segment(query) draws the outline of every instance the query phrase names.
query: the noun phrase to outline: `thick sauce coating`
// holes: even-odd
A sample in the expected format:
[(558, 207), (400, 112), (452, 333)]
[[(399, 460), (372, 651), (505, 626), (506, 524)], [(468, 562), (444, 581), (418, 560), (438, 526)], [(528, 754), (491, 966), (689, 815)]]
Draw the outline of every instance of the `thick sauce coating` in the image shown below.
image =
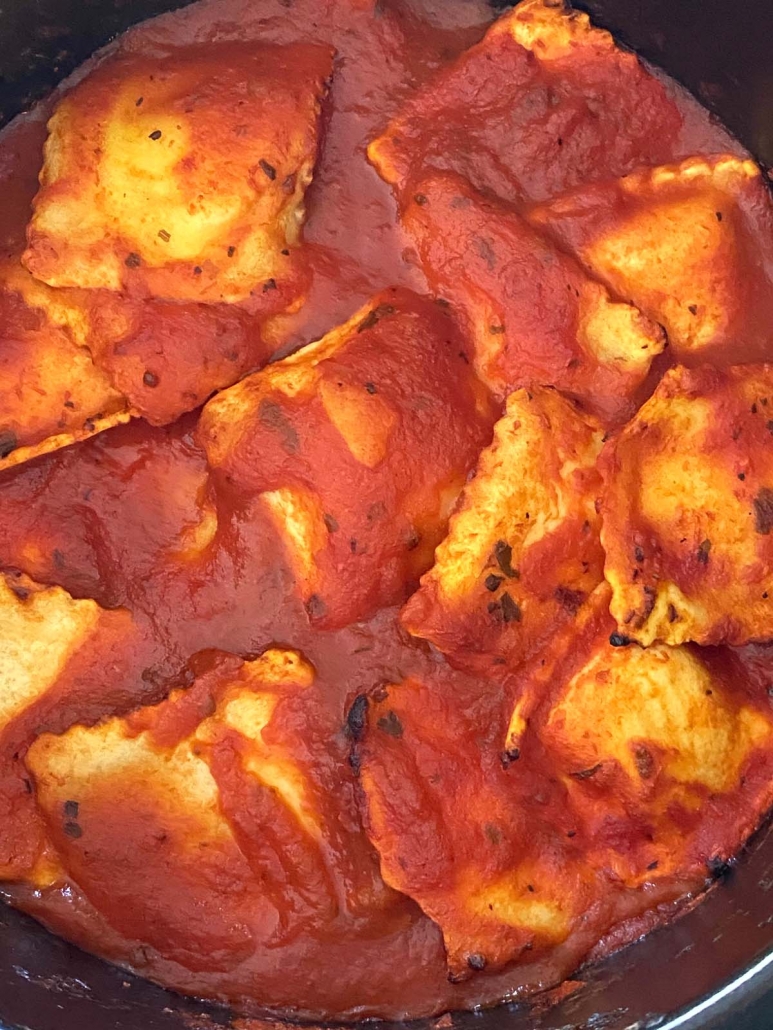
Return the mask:
[[(291, 53), (318, 94), (333, 50), (333, 74), (322, 120), (324, 144), (305, 198), (308, 217), (299, 245), (304, 271), (281, 298), (285, 247), (275, 245), (256, 303), (222, 309), (245, 285), (238, 275), (224, 288), (217, 261), (174, 263), (134, 282), (117, 313), (94, 275), (101, 260), (123, 279), (144, 266), (96, 249), (63, 291), (65, 314), (31, 277), (0, 282), (0, 310), (13, 314), (35, 288), (34, 318), (20, 321), (25, 353), (79, 354), (84, 377), (44, 386), (55, 405), (20, 408), (0, 459), (58, 435), (92, 436), (99, 416), (133, 421), (0, 474), (0, 563), (5, 632), (23, 640), (40, 604), (62, 619), (62, 668), (20, 681), (16, 705), (0, 710), (0, 868), (12, 900), (76, 943), (171, 986), (255, 1011), (267, 1008), (312, 1016), (415, 1016), (518, 997), (561, 982), (584, 958), (602, 955), (676, 912), (681, 897), (704, 889), (707, 858), (727, 859), (769, 802), (771, 720), (766, 690), (773, 657), (759, 644), (736, 651), (661, 647), (658, 664), (688, 676), (695, 694), (718, 694), (705, 732), (723, 735), (733, 762), (702, 777), (705, 755), (688, 739), (694, 707), (667, 706), (668, 674), (658, 680), (635, 646), (619, 657), (606, 642), (614, 627), (601, 577), (590, 460), (602, 431), (589, 415), (576, 431), (583, 442), (552, 458), (580, 482), (554, 538), (575, 541), (584, 556), (547, 585), (524, 645), (504, 615), (530, 596), (502, 601), (518, 553), (496, 545), (522, 528), (515, 506), (474, 553), (469, 591), (440, 611), (432, 632), (417, 626), (432, 579), (400, 622), (398, 607), (431, 565), (453, 502), (477, 464), (481, 479), (468, 489), (469, 509), (503, 488), (492, 428), (501, 410), (474, 374), (473, 340), (427, 292), (445, 292), (422, 268), (414, 233), (404, 231), (390, 186), (367, 160), (366, 151), (402, 186), (412, 162), (463, 174), (480, 190), (542, 202), (568, 186), (697, 153), (741, 152), (690, 100), (575, 23), (585, 65), (574, 51), (540, 53), (540, 25), (489, 28), (490, 10), (476, 0), (440, 5), (413, 0), (204, 0), (128, 32), (115, 46), (138, 75), (179, 47), (218, 45), (225, 67), (239, 64), (249, 42)], [(17, 276), (51, 105), (11, 126), (0, 143), (2, 252)], [(486, 606), (486, 655), (522, 660), (542, 639), (540, 611), (559, 626), (549, 652), (518, 675), (468, 676), (416, 636), (439, 642), (450, 623), (477, 637), (468, 601)], [(600, 412), (612, 420), (655, 381), (644, 377), (663, 339), (610, 280), (594, 292), (634, 317), (645, 353), (634, 370), (603, 377)], [(308, 394), (271, 392), (283, 364), (255, 374), (211, 401), (202, 420), (193, 408), (275, 354), (331, 336), (336, 346)], [(626, 731), (657, 744), (637, 757), (606, 723), (596, 670), (629, 686), (629, 664), (654, 713)], [(486, 127), (459, 88), (460, 71), (473, 78), (483, 69), (500, 101)], [(27, 266), (54, 283), (61, 265), (35, 230)], [(534, 146), (498, 165), (491, 146), (526, 126)], [(545, 238), (543, 249), (580, 284), (585, 254), (563, 255)], [(98, 316), (112, 321), (92, 367), (82, 353)], [(24, 356), (4, 327), (0, 377)], [(156, 249), (170, 241), (130, 223), (119, 232)], [(592, 399), (594, 370), (573, 389), (573, 364), (559, 385)], [(546, 543), (522, 554), (536, 571), (551, 558)], [(538, 98), (505, 117), (527, 84)], [(466, 857), (462, 876), (447, 866), (453, 850)], [(213, 350), (208, 319), (226, 327)], [(694, 757), (693, 766), (669, 760), (674, 748)], [(151, 280), (164, 283), (160, 298), (142, 295)], [(545, 417), (574, 419), (547, 400)], [(395, 131), (412, 119), (406, 150)], [(604, 805), (613, 813), (600, 828), (593, 818)], [(36, 218), (45, 227), (47, 182)], [(233, 423), (233, 397), (248, 397)]]

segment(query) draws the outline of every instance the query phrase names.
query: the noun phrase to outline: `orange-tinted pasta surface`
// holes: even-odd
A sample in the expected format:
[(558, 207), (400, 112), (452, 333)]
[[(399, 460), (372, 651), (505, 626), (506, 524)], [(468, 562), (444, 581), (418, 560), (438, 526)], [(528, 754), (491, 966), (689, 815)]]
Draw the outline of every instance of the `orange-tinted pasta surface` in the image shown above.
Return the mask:
[(773, 374), (769, 350), (771, 207), (758, 169), (694, 102), (579, 15), (550, 0), (526, 0), (494, 22), (484, 0), (442, 4), (421, 0), (206, 0), (135, 28), (0, 138), (0, 702), (0, 882), (12, 902), (76, 944), (172, 988), (252, 1014), (268, 1011), (320, 1020), (417, 1017), (533, 996), (690, 906), (741, 848), (773, 802), (773, 574), (768, 542), (773, 532)]

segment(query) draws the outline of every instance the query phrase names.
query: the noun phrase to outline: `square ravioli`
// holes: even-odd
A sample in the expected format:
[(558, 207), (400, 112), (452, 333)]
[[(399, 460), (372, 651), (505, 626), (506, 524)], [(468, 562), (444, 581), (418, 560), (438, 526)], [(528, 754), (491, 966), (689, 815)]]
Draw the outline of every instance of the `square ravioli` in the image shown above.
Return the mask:
[(106, 428), (128, 420), (132, 413), (126, 400), (83, 343), (90, 332), (87, 310), (75, 299), (58, 297), (55, 291), (34, 281), (25, 270), (12, 259), (4, 259), (0, 264), (0, 390), (4, 399), (0, 423), (0, 469), (17, 464), (36, 456), (88, 437)]
[(189, 970), (225, 971), (236, 966), (258, 948), (275, 948), (300, 936), (330, 935), (337, 918), (390, 904), (397, 896), (384, 888), (359, 825), (346, 808), (353, 792), (340, 789), (347, 778), (345, 749), (329, 745), (330, 726), (310, 727), (315, 707), (315, 671), (297, 651), (274, 648), (250, 662), (222, 652), (202, 653), (191, 661), (181, 686), (160, 703), (92, 726), (74, 725), (61, 735), (41, 734), (28, 750), (26, 762), (38, 804), (62, 868), (62, 880), (74, 883), (125, 942), (127, 959), (135, 941), (150, 947), (144, 961), (172, 960)]
[(532, 224), (549, 233), (580, 259), (587, 269), (617, 296), (628, 299), (666, 329), (671, 352), (682, 364), (709, 361), (728, 364), (767, 359), (773, 352), (773, 203), (758, 166), (752, 161), (723, 155), (712, 159), (693, 157), (679, 165), (639, 169), (623, 178), (581, 187), (549, 203), (536, 206), (527, 215)]
[(430, 168), (458, 171), (479, 187), (506, 199), (544, 200), (578, 184), (624, 174), (640, 163), (658, 164), (676, 158), (682, 117), (660, 83), (640, 63), (636, 56), (617, 47), (609, 33), (591, 26), (587, 15), (550, 0), (525, 0), (495, 22), (481, 42), (472, 47), (415, 94), (369, 147), (368, 155), (382, 177), (402, 191)]
[(561, 252), (550, 239), (535, 231), (514, 209), (478, 194), (459, 176), (443, 174), (421, 181), (402, 211), (403, 224), (416, 245), (419, 261), (433, 291), (451, 303), (461, 314), (474, 345), (474, 361), (481, 378), (501, 395), (530, 382), (553, 386), (580, 399), (587, 408), (608, 421), (622, 420), (634, 412), (637, 392), (647, 376), (652, 360), (666, 345), (662, 329), (629, 304), (613, 300), (602, 284), (590, 278), (573, 258)]
[(600, 521), (596, 508), (601, 492), (601, 479), (595, 468), (603, 434), (596, 424), (553, 390), (534, 388), (510, 394), (504, 416), (495, 426), (493, 443), (483, 452), (449, 522), (448, 534), (435, 552), (435, 563), (401, 613), (402, 624), (414, 635), (430, 640), (455, 665), (498, 677), (506, 674), (553, 636), (561, 623), (574, 618), (587, 597), (603, 579), (603, 557), (599, 537)]
[(566, 964), (557, 977), (577, 967), (613, 927), (619, 945), (641, 935), (641, 917), (654, 906), (701, 890), (721, 863), (735, 853), (773, 799), (773, 719), (765, 687), (755, 689), (748, 676), (713, 656), (714, 664), (688, 647), (612, 647), (608, 585), (600, 584), (577, 623), (558, 632), (529, 670), (512, 680), (512, 713), (507, 726), (507, 695), (459, 680), (446, 668), (389, 685), (371, 698), (357, 755), (368, 831), (379, 853), (384, 880), (413, 898), (442, 929), (452, 979), (515, 962), (527, 968), (547, 953)]
[(668, 643), (737, 644), (773, 639), (773, 415), (773, 365), (751, 365), (717, 369), (707, 366), (694, 369), (677, 368), (667, 372), (654, 394), (601, 457), (604, 479), (602, 542), (606, 553), (605, 574), (613, 590), (611, 610), (621, 634), (647, 645), (656, 639)]
[(215, 390), (232, 385), (239, 377), (263, 365), (273, 349), (264, 341), (258, 319), (234, 305), (210, 305), (131, 298), (105, 290), (55, 289), (33, 278), (20, 262), (18, 254), (10, 253), (0, 263), (0, 377), (5, 403), (0, 429), (0, 469), (63, 447), (140, 415), (155, 425), (168, 423), (203, 403)]
[(633, 889), (664, 880), (704, 875), (732, 856), (749, 835), (773, 799), (771, 784), (773, 720), (766, 688), (757, 687), (741, 663), (688, 645), (621, 645), (608, 609), (610, 590), (605, 583), (594, 594), (575, 633), (565, 633), (542, 664), (537, 664), (519, 681), (506, 744), (507, 755), (528, 744), (528, 734), (535, 731), (549, 755), (551, 768), (565, 789), (588, 860), (595, 867)]
[(491, 397), (472, 370), (464, 343), (446, 308), (404, 290), (391, 289), (377, 296), (347, 322), (313, 344), (216, 396), (204, 407), (197, 433), (222, 489), (237, 489), (241, 498), (259, 495), (282, 538), (296, 585), (311, 620), (330, 628), (369, 616), (380, 607), (402, 602), (431, 563), (434, 549), (445, 534), (448, 515), (481, 448), (489, 442), (496, 412)]
[(576, 934), (581, 918), (596, 922), (603, 886), (567, 834), (573, 825), (551, 780), (521, 782), (514, 765), (506, 769), (500, 758), (504, 736), (501, 697), (456, 682), (447, 667), (437, 666), (434, 673), (410, 677), (382, 688), (368, 703), (356, 759), (365, 806), (364, 823), (380, 858), (382, 876), (388, 885), (410, 896), (442, 931), (450, 980), (460, 981), (483, 969), (494, 971), (514, 961), (538, 967), (543, 956), (558, 948), (576, 958)]
[(299, 294), (294, 250), (304, 213), (303, 202), (317, 154), (321, 101), (331, 69), (332, 54), (328, 47), (301, 44), (283, 47), (231, 43), (181, 49), (160, 59), (131, 52), (108, 58), (61, 99), (50, 121), (43, 168), (24, 259), (32, 274), (53, 286), (140, 290), (167, 299), (230, 303), (249, 300), (259, 310), (284, 308)]
[[(59, 587), (43, 587), (20, 573), (0, 573), (0, 784), (0, 816), (4, 828), (0, 843), (0, 878), (13, 879), (23, 875), (36, 884), (44, 881), (52, 865), (45, 853), (45, 836), (35, 811), (29, 780), (20, 761), (29, 743), (42, 728), (63, 728), (75, 719), (95, 720), (107, 710), (127, 703), (127, 685), (152, 666), (155, 649), (126, 609), (104, 610), (91, 599), (75, 599)], [(130, 702), (136, 704), (140, 696), (135, 689)]]

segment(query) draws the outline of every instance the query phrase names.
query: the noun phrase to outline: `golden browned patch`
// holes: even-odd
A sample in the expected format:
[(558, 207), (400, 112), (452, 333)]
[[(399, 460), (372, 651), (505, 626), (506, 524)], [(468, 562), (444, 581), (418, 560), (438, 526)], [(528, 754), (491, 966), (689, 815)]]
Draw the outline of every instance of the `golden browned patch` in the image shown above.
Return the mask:
[(162, 59), (130, 55), (109, 58), (61, 100), (50, 122), (43, 169), (24, 261), (33, 274), (51, 285), (121, 290), (128, 284), (141, 284), (155, 296), (213, 302), (239, 302), (291, 278), (292, 257), (282, 253), (297, 243), (303, 215), (303, 196), (311, 178), (316, 154), (320, 101), (332, 63), (329, 49), (302, 45), (287, 48), (231, 44), (181, 50)]
[(401, 619), (412, 634), (431, 640), (454, 663), (497, 675), (514, 667), (555, 633), (557, 623), (574, 618), (585, 599), (601, 579), (603, 558), (598, 537), (600, 522), (595, 506), (602, 486), (595, 469), (602, 434), (593, 420), (578, 413), (574, 406), (553, 390), (535, 387), (510, 394), (504, 417), (496, 424), (493, 443), (481, 454), (474, 478), (468, 483), (450, 520), (448, 536), (437, 549), (433, 568), (422, 578), (421, 587), (404, 608)]
[(773, 284), (770, 278), (772, 205), (757, 164), (729, 155), (710, 159), (695, 156), (679, 165), (640, 169), (616, 181), (584, 187), (529, 212), (531, 223), (547, 229), (575, 252), (589, 270), (619, 296), (628, 299), (665, 327), (672, 348), (680, 360), (754, 360), (770, 353), (770, 323), (773, 312)]
[(705, 366), (694, 370), (678, 368), (667, 373), (653, 396), (613, 443), (604, 457), (605, 486), (602, 539), (606, 554), (605, 574), (613, 589), (612, 611), (621, 632), (647, 645), (658, 639), (673, 645), (692, 640), (703, 644), (769, 639), (773, 633), (773, 468), (770, 443), (773, 424), (767, 413), (773, 400), (773, 373), (769, 366), (740, 366), (720, 371)]

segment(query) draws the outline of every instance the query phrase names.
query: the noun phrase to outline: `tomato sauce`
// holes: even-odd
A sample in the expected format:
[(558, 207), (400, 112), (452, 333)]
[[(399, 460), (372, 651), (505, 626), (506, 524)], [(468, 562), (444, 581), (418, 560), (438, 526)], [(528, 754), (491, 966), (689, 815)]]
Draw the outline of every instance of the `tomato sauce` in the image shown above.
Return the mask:
[[(396, 608), (386, 608), (368, 621), (333, 631), (311, 627), (272, 525), (249, 503), (215, 490), (195, 436), (196, 412), (162, 428), (137, 420), (0, 476), (0, 563), (109, 608), (122, 606), (130, 610), (145, 641), (136, 654), (137, 686), (106, 689), (95, 669), (77, 691), (32, 709), (0, 744), (5, 764), (38, 732), (123, 713), (161, 698), (194, 654), (212, 649), (250, 657), (275, 644), (296, 648), (314, 667), (318, 676), (294, 716), (296, 737), (305, 743), (324, 816), (346, 826), (354, 851), (331, 859), (339, 885), (367, 881), (360, 907), (341, 906), (331, 923), (307, 912), (309, 930), (272, 947), (248, 946), (209, 912), (193, 905), (187, 913), (201, 954), (226, 952), (226, 960), (193, 970), (141, 942), (142, 928), (121, 923), (119, 908), (131, 904), (132, 885), (90, 896), (73, 883), (39, 890), (20, 885), (6, 889), (12, 901), (79, 945), (174, 988), (230, 1003), (250, 1013), (269, 1010), (316, 1018), (378, 1016), (400, 1018), (495, 1003), (558, 984), (589, 951), (581, 927), (550, 954), (459, 983), (449, 982), (441, 932), (410, 899), (386, 887), (378, 875), (378, 858), (361, 827), (347, 716), (356, 697), (410, 676), (444, 676), (446, 688), (468, 703), (477, 721), (499, 728), (506, 694), (500, 686), (480, 683), (446, 667), (441, 657), (409, 639), (398, 625)], [(415, 87), (481, 37), (493, 15), (483, 0), (205, 0), (134, 28), (112, 46), (162, 56), (170, 46), (216, 41), (325, 42), (336, 48), (335, 72), (327, 108), (323, 154), (307, 197), (306, 240), (314, 278), (307, 302), (296, 314), (275, 316), (266, 332), (280, 355), (314, 339), (352, 315), (374, 292), (396, 286), (426, 292), (424, 277), (412, 260), (390, 188), (366, 161), (365, 146)], [(29, 217), (51, 100), (9, 126), (0, 141), (0, 235), (5, 248), (17, 248)], [(686, 150), (743, 152), (680, 87), (664, 79), (683, 116), (683, 144)], [(651, 913), (622, 922), (594, 952), (600, 955), (675, 913), (673, 898), (693, 885), (668, 884), (651, 890)], [(145, 879), (136, 889), (166, 896), (175, 886)], [(216, 527), (202, 545), (201, 528), (215, 511)], [(105, 814), (108, 835), (127, 831)], [(249, 810), (250, 798), (235, 796), (229, 804)], [(755, 649), (753, 667), (764, 667), (768, 656)]]

